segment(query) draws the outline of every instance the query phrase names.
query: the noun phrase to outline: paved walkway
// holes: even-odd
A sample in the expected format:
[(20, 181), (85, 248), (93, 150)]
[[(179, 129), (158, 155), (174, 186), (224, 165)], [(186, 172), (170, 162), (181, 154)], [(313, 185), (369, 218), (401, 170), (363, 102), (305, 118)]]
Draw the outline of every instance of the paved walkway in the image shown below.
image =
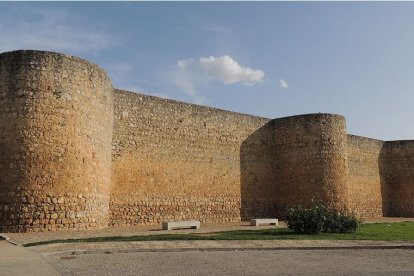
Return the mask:
[[(161, 252), (216, 251), (216, 252), (235, 251), (300, 250), (315, 250), (322, 249), (326, 250), (363, 249), (373, 250), (380, 249), (398, 250), (403, 249), (414, 249), (414, 242), (361, 241), (347, 241), (311, 240), (304, 241), (290, 240), (256, 241), (164, 241), (142, 242), (117, 242), (62, 244), (52, 244), (27, 248), (18, 245), (14, 245), (5, 240), (0, 240), (0, 275), (59, 275), (55, 268), (50, 265), (44, 258), (57, 258), (52, 256), (76, 255), (113, 254), (127, 253), (134, 254), (141, 252)], [(58, 239), (81, 238), (104, 236), (122, 236), (159, 234), (172, 233), (172, 231), (163, 231), (160, 225), (150, 226), (110, 227), (104, 229), (77, 231), (64, 231), (33, 233), (5, 233), (1, 234), (17, 244)], [(247, 222), (225, 223), (220, 224), (204, 223), (200, 230), (183, 230), (173, 231), (173, 233), (202, 233), (246, 229), (258, 229), (269, 228), (269, 226), (259, 227), (250, 227)], [(414, 221), (414, 219), (396, 218), (377, 218), (368, 222), (383, 222)], [(286, 227), (283, 221), (279, 227)]]
[(44, 255), (68, 255), (98, 254), (121, 253), (146, 252), (174, 252), (197, 251), (246, 251), (269, 250), (294, 250), (339, 249), (407, 249), (414, 250), (414, 242), (398, 241), (373, 241), (359, 240), (355, 241), (351, 240), (241, 240), (217, 240), (215, 241), (155, 241), (105, 242), (72, 243), (50, 244), (30, 247), (30, 249)]
[[(176, 252), (180, 254), (186, 254), (186, 252), (193, 252), (190, 256), (199, 252), (248, 252), (253, 251), (262, 252), (274, 252), (278, 251), (285, 252), (293, 250), (303, 251), (314, 250), (360, 250), (364, 249), (369, 250), (387, 249), (391, 250), (414, 249), (414, 242), (359, 241), (348, 241), (310, 240), (306, 241), (290, 240), (256, 241), (164, 241), (142, 242), (116, 242), (94, 243), (52, 244), (27, 248), (17, 245), (12, 244), (5, 240), (0, 240), (0, 275), (9, 275), (13, 276), (24, 275), (61, 275), (55, 268), (57, 268), (63, 273), (72, 273), (76, 271), (75, 275), (91, 275), (86, 272), (89, 266), (99, 264), (98, 260), (102, 260), (102, 256), (126, 253), (133, 254), (149, 254), (152, 252), (163, 252), (163, 254)], [(61, 263), (67, 260), (85, 259), (81, 256), (93, 256), (91, 261), (87, 261), (82, 268), (86, 270), (81, 273), (77, 264), (69, 270), (61, 268)], [(135, 262), (129, 262), (127, 257), (122, 257), (121, 261), (125, 261), (127, 266), (136, 267)], [(127, 255), (116, 255), (121, 257)], [(90, 258), (86, 257), (85, 261)]]
[(345, 249), (325, 250), (282, 250), (230, 251), (204, 251), (152, 252), (108, 253), (102, 254), (98, 253), (74, 255), (49, 255), (44, 257), (63, 275), (86, 276), (93, 276), (120, 275), (124, 276), (147, 275), (172, 275), (176, 276), (189, 275), (230, 275), (249, 275), (253, 276), (262, 275), (273, 276), (277, 275), (314, 276), (324, 275), (335, 276), (410, 276), (414, 275), (413, 251), (409, 250), (393, 249), (388, 250), (370, 249), (365, 250)]
[(0, 275), (16, 276), (23, 275), (21, 276), (40, 275), (47, 275), (49, 276), (60, 275), (41, 255), (33, 251), (18, 245), (14, 245), (5, 240), (0, 240)]

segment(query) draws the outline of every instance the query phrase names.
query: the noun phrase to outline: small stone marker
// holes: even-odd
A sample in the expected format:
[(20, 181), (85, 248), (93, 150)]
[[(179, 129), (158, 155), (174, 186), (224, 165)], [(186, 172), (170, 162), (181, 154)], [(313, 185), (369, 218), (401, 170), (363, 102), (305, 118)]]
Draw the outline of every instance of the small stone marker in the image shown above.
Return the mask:
[(175, 221), (163, 222), (162, 225), (163, 230), (184, 229), (182, 228), (200, 229), (200, 221), (196, 220), (193, 220), (189, 221)]
[(263, 219), (251, 219), (250, 224), (251, 226), (255, 226), (266, 225), (272, 225), (277, 226), (278, 224), (278, 219), (265, 218)]

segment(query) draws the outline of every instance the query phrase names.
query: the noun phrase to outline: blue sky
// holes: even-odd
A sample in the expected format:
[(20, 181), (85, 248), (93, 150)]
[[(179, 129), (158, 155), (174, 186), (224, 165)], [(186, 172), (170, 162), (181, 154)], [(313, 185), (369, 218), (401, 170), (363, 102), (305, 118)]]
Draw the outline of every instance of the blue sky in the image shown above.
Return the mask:
[(346, 116), (348, 133), (386, 140), (414, 139), (414, 28), (414, 3), (370, 2), (314, 2), (206, 2), (202, 3), (188, 2), (112, 2), (22, 3), (0, 2), (0, 52), (21, 49), (40, 49), (62, 52), (86, 58), (105, 68), (111, 77), (115, 87), (270, 118), (275, 118), (306, 113), (324, 112), (340, 114)]

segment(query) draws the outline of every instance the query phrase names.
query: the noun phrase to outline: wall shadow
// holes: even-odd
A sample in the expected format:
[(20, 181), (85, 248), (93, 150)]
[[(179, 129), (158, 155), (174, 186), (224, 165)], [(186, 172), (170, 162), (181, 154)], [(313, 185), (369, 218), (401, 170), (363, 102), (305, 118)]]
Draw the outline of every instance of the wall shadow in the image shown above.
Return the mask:
[(380, 175), (380, 184), (382, 203), (382, 216), (384, 217), (391, 216), (391, 195), (389, 183), (389, 177), (387, 159), (388, 161), (387, 148), (386, 143), (385, 141), (379, 153), (378, 163)]
[(246, 140), (242, 142), (240, 150), (240, 172), (241, 194), (241, 207), (240, 214), (243, 221), (249, 220), (256, 217), (275, 217), (277, 206), (275, 205), (276, 183), (274, 165), (275, 156), (274, 145), (274, 121), (270, 121), (248, 136)]
[(384, 143), (384, 146), (381, 152), (381, 160), (383, 160), (383, 167), (381, 171), (381, 187), (383, 190), (383, 210), (384, 216), (397, 217), (414, 217), (414, 140), (401, 140), (397, 141), (388, 141)]

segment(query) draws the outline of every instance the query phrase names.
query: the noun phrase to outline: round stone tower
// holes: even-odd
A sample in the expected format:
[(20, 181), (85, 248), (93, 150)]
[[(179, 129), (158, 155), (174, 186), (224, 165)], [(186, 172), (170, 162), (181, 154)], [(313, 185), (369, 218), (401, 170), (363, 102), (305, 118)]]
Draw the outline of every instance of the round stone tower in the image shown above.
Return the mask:
[(0, 232), (38, 231), (75, 228), (80, 229), (108, 226), (108, 216), (111, 169), (111, 145), (113, 121), (113, 90), (110, 79), (101, 68), (83, 59), (51, 52), (35, 51), (17, 51), (0, 54)]
[(273, 120), (274, 132), (275, 159), (274, 164), (277, 187), (277, 204), (281, 211), (295, 205), (308, 205), (312, 199), (321, 200), (330, 205), (340, 208), (348, 207), (347, 172), (347, 140), (345, 120), (343, 116), (328, 114), (308, 114), (277, 119)]

